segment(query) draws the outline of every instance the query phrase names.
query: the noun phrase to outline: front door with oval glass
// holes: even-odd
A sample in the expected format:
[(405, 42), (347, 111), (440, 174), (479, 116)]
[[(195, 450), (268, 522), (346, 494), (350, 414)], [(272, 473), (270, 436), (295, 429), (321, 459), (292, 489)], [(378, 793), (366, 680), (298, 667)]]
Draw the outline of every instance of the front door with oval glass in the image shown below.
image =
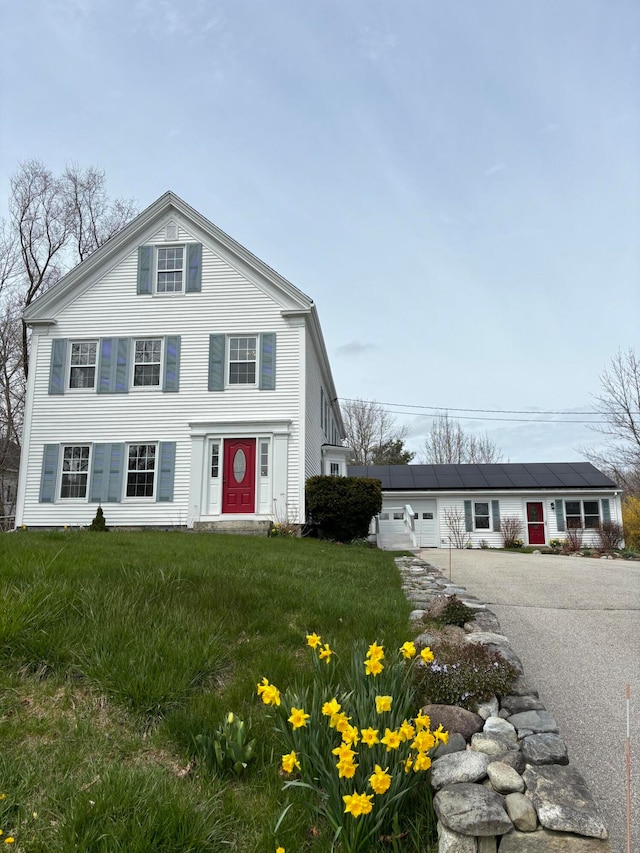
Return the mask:
[(223, 480), (222, 501), (222, 513), (255, 513), (256, 439), (231, 439), (224, 441)]
[(527, 518), (527, 523), (528, 541), (529, 545), (541, 545), (545, 544), (545, 535), (543, 506), (543, 502), (527, 502), (526, 506)]

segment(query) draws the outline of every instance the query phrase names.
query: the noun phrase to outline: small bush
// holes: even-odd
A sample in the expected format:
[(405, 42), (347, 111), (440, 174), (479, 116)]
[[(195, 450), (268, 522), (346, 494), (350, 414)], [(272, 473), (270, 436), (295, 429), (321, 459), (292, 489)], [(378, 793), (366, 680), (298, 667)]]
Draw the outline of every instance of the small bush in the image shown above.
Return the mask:
[(501, 521), (500, 526), (500, 530), (502, 537), (504, 548), (512, 548), (521, 547), (523, 543), (521, 538), (523, 530), (523, 525), (521, 519), (516, 516), (505, 516)]
[(319, 526), (322, 537), (342, 542), (346, 542), (367, 537), (371, 520), (382, 508), (382, 493), (380, 480), (370, 478), (342, 477), (328, 476), (316, 476), (308, 479), (306, 485), (306, 505), (311, 520)]
[(640, 497), (629, 496), (624, 498), (622, 505), (622, 512), (625, 543), (627, 548), (640, 550)]
[(566, 538), (563, 543), (562, 548), (562, 553), (569, 554), (581, 552), (582, 548), (583, 532), (582, 527), (577, 527), (573, 528), (568, 528), (566, 532)]
[(102, 508), (99, 504), (97, 509), (96, 514), (89, 528), (90, 531), (99, 532), (108, 532)]
[(618, 549), (623, 539), (623, 530), (621, 524), (611, 521), (603, 522), (599, 525), (597, 530), (598, 538), (598, 546), (599, 550), (608, 552)]
[(450, 596), (443, 596), (432, 603), (427, 612), (427, 616), (436, 621), (442, 625), (455, 625), (461, 627), (473, 617), (474, 611), (457, 598), (454, 594)]
[(564, 547), (566, 541), (559, 539), (551, 539), (549, 543), (549, 547), (553, 553), (559, 553)]
[(475, 709), (479, 703), (495, 695), (499, 696), (508, 694), (517, 675), (516, 669), (498, 653), (485, 646), (468, 643), (460, 644), (447, 641), (442, 641), (432, 647), (435, 657), (431, 663), (416, 668), (416, 684), (420, 704), (442, 704), (455, 705), (471, 710)]

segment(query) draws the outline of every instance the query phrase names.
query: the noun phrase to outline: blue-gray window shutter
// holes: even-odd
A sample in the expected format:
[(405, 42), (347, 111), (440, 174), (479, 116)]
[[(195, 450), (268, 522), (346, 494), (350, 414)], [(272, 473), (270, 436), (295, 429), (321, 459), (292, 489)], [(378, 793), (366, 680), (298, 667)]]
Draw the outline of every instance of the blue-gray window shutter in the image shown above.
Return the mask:
[(201, 292), (202, 266), (202, 244), (196, 243), (189, 243), (186, 248), (187, 250), (187, 274), (185, 292)]
[(57, 477), (57, 473), (59, 454), (59, 444), (44, 444), (39, 500), (43, 502), (51, 503), (55, 502), (55, 492)]
[(49, 394), (64, 394), (67, 344), (67, 339), (53, 339), (52, 343), (50, 369), (49, 384)]
[(117, 350), (114, 381), (112, 385), (113, 389), (116, 393), (127, 393), (129, 382), (129, 356), (131, 343), (129, 338), (119, 338), (117, 341)]
[(159, 449), (159, 466), (158, 483), (156, 491), (156, 501), (163, 502), (169, 502), (173, 501), (176, 442), (160, 442)]
[(180, 336), (175, 335), (165, 337), (164, 368), (163, 391), (168, 392), (175, 392), (179, 391), (179, 376), (180, 350), (181, 340)]
[(108, 473), (108, 478), (106, 486), (106, 502), (120, 502), (122, 494), (122, 486), (123, 472), (125, 453), (125, 444), (111, 444)]
[(138, 248), (137, 294), (145, 294), (152, 294), (153, 255), (154, 247), (150, 245), (143, 245)]
[(610, 503), (609, 499), (602, 499), (601, 504), (602, 502), (602, 519), (603, 523), (607, 523), (611, 522), (611, 518)]
[(465, 532), (473, 532), (473, 523), (471, 501), (466, 499), (464, 502), (465, 528)]
[(500, 531), (500, 515), (499, 500), (492, 500), (491, 505), (493, 525), (493, 531)]
[(128, 392), (129, 373), (130, 338), (103, 338), (100, 342), (100, 351), (98, 373), (98, 383), (97, 392), (102, 393), (124, 393)]
[(89, 490), (89, 502), (103, 502), (105, 499), (106, 486), (105, 467), (105, 462), (110, 452), (110, 445), (102, 443), (94, 444), (93, 449), (91, 469), (91, 478)]
[(224, 390), (225, 364), (225, 335), (215, 334), (210, 335), (209, 352), (209, 365), (208, 390), (213, 391), (219, 391)]
[(260, 335), (261, 349), (261, 355), (260, 378), (259, 388), (263, 390), (275, 390), (275, 368), (276, 346), (276, 333), (264, 333)]
[(556, 522), (557, 530), (560, 532), (565, 532), (564, 503), (563, 499), (556, 499), (555, 502)]

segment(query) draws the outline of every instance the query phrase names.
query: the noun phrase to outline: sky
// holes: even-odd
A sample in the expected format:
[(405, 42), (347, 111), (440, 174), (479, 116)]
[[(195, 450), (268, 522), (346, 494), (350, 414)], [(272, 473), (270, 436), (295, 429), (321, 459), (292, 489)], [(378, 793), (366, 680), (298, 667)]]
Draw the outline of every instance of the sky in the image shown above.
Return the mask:
[(509, 462), (554, 462), (583, 460), (581, 448), (602, 442), (582, 421), (598, 420), (593, 415), (539, 414), (543, 412), (590, 412), (602, 373), (616, 352), (638, 347), (640, 322), (640, 4), (635, 0), (454, 0), (20, 0), (0, 9), (0, 216), (6, 216), (9, 179), (22, 162), (35, 157), (57, 172), (71, 162), (104, 170), (109, 194), (135, 199), (142, 210), (169, 188), (312, 298), (317, 304), (339, 398), (378, 400), (408, 429), (407, 446), (418, 454), (436, 413), (446, 410), (474, 435), (487, 432)]

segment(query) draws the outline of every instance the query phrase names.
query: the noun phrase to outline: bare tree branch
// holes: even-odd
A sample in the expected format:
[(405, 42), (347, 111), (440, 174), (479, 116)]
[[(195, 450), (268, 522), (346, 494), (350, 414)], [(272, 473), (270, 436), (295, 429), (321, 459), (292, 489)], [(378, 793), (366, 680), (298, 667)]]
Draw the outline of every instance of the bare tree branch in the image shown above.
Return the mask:
[(408, 433), (407, 427), (397, 427), (393, 416), (375, 401), (357, 399), (347, 401), (341, 406), (346, 432), (345, 444), (353, 450), (352, 465), (371, 465), (384, 456), (384, 448), (399, 441), (401, 446), (395, 444), (394, 455), (402, 452), (402, 445)]
[(494, 463), (502, 461), (503, 454), (486, 432), (478, 436), (465, 432), (459, 422), (452, 419), (446, 413), (433, 420), (431, 431), (425, 436), (423, 457), (426, 464)]

